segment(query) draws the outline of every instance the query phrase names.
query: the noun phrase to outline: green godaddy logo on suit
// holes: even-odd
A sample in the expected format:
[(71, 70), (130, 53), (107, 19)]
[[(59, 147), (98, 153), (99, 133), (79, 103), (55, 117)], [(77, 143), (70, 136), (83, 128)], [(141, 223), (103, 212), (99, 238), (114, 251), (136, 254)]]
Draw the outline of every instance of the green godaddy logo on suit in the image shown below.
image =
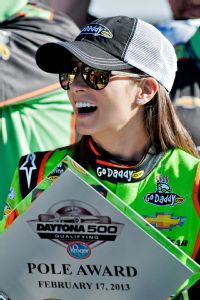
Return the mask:
[(168, 206), (173, 206), (177, 204), (182, 204), (184, 200), (185, 199), (181, 196), (175, 193), (173, 193), (169, 185), (168, 180), (168, 176), (164, 176), (160, 175), (156, 177), (156, 192), (153, 192), (146, 194), (144, 198), (145, 202), (155, 205), (160, 206), (165, 206), (170, 205)]

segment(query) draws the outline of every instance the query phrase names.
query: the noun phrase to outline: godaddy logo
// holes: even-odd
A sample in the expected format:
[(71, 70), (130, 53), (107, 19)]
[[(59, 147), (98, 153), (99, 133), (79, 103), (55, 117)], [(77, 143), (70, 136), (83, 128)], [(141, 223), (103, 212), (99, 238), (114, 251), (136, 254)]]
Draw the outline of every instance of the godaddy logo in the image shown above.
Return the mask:
[(103, 25), (94, 23), (92, 23), (90, 24), (83, 28), (83, 29), (80, 34), (81, 37), (81, 35), (90, 34), (96, 36), (102, 36), (108, 38), (112, 38), (113, 36), (113, 35), (109, 29)]
[(181, 204), (184, 202), (184, 198), (181, 196), (175, 193), (173, 193), (169, 185), (167, 176), (157, 176), (156, 178), (157, 184), (157, 188), (156, 192), (152, 192), (147, 194), (144, 198), (145, 202), (152, 203), (150, 204), (161, 206), (170, 205), (168, 206), (173, 206), (176, 204)]

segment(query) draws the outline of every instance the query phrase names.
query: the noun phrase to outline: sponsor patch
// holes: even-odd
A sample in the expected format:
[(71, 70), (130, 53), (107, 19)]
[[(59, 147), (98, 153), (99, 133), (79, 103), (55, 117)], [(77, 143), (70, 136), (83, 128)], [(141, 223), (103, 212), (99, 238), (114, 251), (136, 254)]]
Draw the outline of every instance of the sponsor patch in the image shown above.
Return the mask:
[(189, 241), (182, 238), (173, 239), (168, 237), (168, 239), (176, 245), (180, 247), (186, 247), (188, 245)]
[(91, 253), (91, 251), (90, 246), (85, 243), (81, 242), (71, 242), (73, 243), (69, 243), (67, 247), (67, 251), (70, 256), (77, 259), (85, 259), (89, 257)]
[(156, 192), (152, 192), (147, 194), (144, 198), (145, 202), (155, 205), (160, 206), (173, 206), (178, 204), (182, 204), (184, 202), (184, 198), (181, 196), (177, 194), (172, 192), (170, 187), (168, 183), (168, 176), (163, 176), (161, 175), (156, 177), (156, 182), (157, 180), (156, 188), (157, 186)]
[(99, 178), (107, 180), (114, 182), (131, 182), (141, 178), (143, 176), (144, 172), (143, 170), (139, 171), (134, 170), (130, 168), (131, 169), (126, 169), (110, 167), (97, 166), (96, 169), (96, 173)]
[(133, 172), (132, 178), (133, 177), (134, 179), (138, 179), (141, 178), (144, 174), (144, 170), (140, 170), (140, 171)]
[(59, 176), (65, 171), (67, 166), (66, 165), (64, 162), (62, 162), (49, 174), (48, 178), (51, 178), (49, 179), (54, 180)]
[(8, 203), (7, 202), (4, 208), (4, 216), (5, 216), (11, 213), (12, 210), (11, 209)]
[(148, 222), (156, 228), (160, 230), (169, 230), (171, 231), (174, 227), (183, 225), (186, 219), (186, 217), (180, 216), (176, 217), (171, 213), (156, 213), (155, 215), (151, 216), (143, 216)]
[(107, 38), (112, 38), (113, 36), (112, 32), (105, 26), (100, 24), (92, 23), (89, 24), (85, 27), (84, 27), (79, 35), (80, 38), (83, 35), (87, 34), (95, 36), (101, 36)]
[(19, 169), (19, 170), (24, 171), (26, 175), (24, 176), (26, 176), (27, 184), (27, 185), (29, 189), (31, 181), (32, 173), (33, 171), (37, 169), (35, 162), (36, 158), (36, 157), (35, 153), (31, 153), (26, 156), (26, 160), (25, 161), (21, 166)]
[(75, 169), (76, 170), (80, 173), (86, 175), (87, 175), (87, 173), (79, 164), (72, 160), (71, 161), (72, 165)]
[(13, 187), (10, 187), (8, 195), (8, 197), (10, 200), (14, 200), (15, 196), (15, 192)]

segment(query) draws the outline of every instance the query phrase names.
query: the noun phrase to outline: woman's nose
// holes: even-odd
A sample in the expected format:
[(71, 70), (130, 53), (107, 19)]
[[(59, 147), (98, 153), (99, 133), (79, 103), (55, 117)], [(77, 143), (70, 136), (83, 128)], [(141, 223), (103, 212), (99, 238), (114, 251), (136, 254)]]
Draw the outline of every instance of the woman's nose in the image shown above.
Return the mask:
[(81, 73), (79, 72), (75, 77), (72, 83), (70, 83), (70, 89), (77, 90), (83, 89), (87, 87), (87, 85), (83, 79)]

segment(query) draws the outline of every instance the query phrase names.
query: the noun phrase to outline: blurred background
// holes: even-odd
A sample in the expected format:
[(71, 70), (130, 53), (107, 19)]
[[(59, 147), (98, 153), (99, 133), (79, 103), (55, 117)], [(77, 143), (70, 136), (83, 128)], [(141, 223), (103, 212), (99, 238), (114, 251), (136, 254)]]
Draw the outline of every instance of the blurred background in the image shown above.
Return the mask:
[(113, 16), (119, 14), (123, 14), (132, 17), (138, 17), (143, 19), (151, 23), (156, 23), (167, 20), (172, 19), (172, 14), (167, 0), (152, 0), (148, 1), (144, 0), (102, 0), (101, 1), (97, 0), (91, 0), (89, 8), (89, 14), (99, 17)]
[(96, 17), (105, 17), (117, 15), (126, 15), (130, 17), (137, 17), (141, 18), (146, 21), (154, 24), (168, 20), (173, 18), (172, 14), (168, 0), (148, 0), (150, 1), (142, 0), (77, 0), (38, 0), (44, 4), (48, 4), (57, 9), (66, 12), (76, 20), (78, 25), (83, 25), (79, 23), (80, 15), (84, 13), (87, 7), (89, 15)]

